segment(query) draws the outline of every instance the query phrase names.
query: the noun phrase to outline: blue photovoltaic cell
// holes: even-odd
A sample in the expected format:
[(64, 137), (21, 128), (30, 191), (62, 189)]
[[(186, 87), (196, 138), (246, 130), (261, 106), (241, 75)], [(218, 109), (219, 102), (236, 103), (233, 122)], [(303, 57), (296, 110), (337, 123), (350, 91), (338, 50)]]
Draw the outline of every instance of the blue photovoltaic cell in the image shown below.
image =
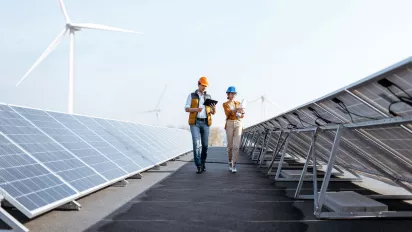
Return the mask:
[(123, 154), (113, 146), (106, 141), (97, 134), (90, 129), (85, 125), (76, 119), (71, 115), (60, 113), (48, 112), (49, 114), (89, 144), (96, 149), (105, 156), (124, 170), (129, 173), (134, 173), (142, 168), (136, 164), (129, 158)]
[(71, 188), (47, 170), (37, 162), (4, 137), (0, 135), (0, 188), (4, 190), (9, 196), (13, 198), (25, 208), (29, 211), (32, 211), (48, 205), (75, 195), (76, 191)]
[(101, 184), (106, 181), (94, 171), (85, 165), (75, 157), (58, 144), (52, 140), (22, 117), (15, 112), (9, 107), (4, 105), (0, 105), (0, 131), (12, 139), (16, 143), (41, 162), (53, 172), (57, 174), (76, 189), (81, 192)]
[(142, 142), (138, 143), (125, 134), (125, 130), (119, 130), (111, 123), (116, 121), (110, 120), (100, 119), (94, 118), (94, 120), (100, 125), (105, 128), (107, 132), (120, 141), (123, 146), (126, 146), (127, 150), (131, 150), (127, 154), (130, 158), (136, 162), (141, 166), (145, 168), (153, 166), (157, 163), (155, 159), (151, 156), (149, 149), (147, 150), (141, 146)]
[(29, 120), (35, 125), (63, 146), (87, 165), (89, 166), (106, 179), (106, 181), (110, 181), (126, 175), (126, 172), (121, 169), (114, 163), (105, 157), (62, 125), (45, 112), (40, 110), (22, 108), (14, 107), (17, 111)]

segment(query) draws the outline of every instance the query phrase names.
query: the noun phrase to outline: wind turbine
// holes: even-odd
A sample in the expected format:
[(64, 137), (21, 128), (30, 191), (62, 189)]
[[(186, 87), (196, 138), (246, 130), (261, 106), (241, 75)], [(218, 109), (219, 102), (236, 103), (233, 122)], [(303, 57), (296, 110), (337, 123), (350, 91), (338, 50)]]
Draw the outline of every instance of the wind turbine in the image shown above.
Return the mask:
[(69, 60), (69, 79), (68, 102), (68, 113), (72, 114), (74, 110), (74, 40), (75, 32), (79, 31), (82, 29), (89, 29), (104, 30), (122, 32), (140, 34), (144, 34), (140, 32), (136, 32), (131, 30), (118, 28), (104, 25), (91, 23), (72, 23), (69, 17), (65, 6), (63, 0), (58, 0), (61, 9), (66, 21), (64, 28), (47, 48), (35, 62), (31, 67), (20, 80), (16, 85), (17, 88), (29, 75), (57, 46), (60, 42), (67, 32), (69, 32), (70, 45)]
[(265, 104), (266, 102), (271, 104), (276, 107), (276, 108), (282, 112), (283, 112), (282, 108), (279, 105), (267, 98), (266, 94), (263, 95), (256, 99), (248, 102), (248, 103), (252, 103), (257, 102), (260, 100), (261, 102), (261, 110), (262, 110), (261, 114), (262, 122), (265, 118)]
[(140, 112), (141, 113), (156, 113), (157, 120), (159, 121), (160, 116), (161, 108), (159, 108), (161, 101), (164, 95), (167, 88), (167, 86), (166, 84), (159, 98), (155, 108), (151, 110)]

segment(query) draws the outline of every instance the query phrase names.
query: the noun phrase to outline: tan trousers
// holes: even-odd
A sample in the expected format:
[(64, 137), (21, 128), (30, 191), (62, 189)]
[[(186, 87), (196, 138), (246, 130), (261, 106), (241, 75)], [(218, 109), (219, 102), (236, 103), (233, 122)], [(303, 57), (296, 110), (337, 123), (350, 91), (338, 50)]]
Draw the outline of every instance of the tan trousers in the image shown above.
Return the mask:
[(226, 128), (227, 142), (227, 146), (229, 163), (231, 160), (234, 165), (236, 162), (238, 157), (242, 131), (243, 127), (242, 126), (242, 122), (238, 120), (227, 120)]

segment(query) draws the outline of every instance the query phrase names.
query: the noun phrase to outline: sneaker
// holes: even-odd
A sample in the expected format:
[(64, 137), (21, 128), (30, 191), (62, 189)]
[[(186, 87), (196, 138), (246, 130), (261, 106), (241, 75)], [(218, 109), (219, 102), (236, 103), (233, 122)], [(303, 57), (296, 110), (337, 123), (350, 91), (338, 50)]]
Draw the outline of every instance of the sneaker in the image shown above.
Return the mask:
[(202, 169), (202, 172), (206, 171), (205, 164), (202, 164), (202, 168), (201, 166)]
[(229, 163), (229, 170), (232, 171), (232, 163)]
[(197, 168), (197, 172), (195, 173), (199, 174), (203, 171), (202, 170), (201, 166), (198, 166)]
[(231, 169), (232, 173), (236, 173), (237, 172), (237, 168), (235, 167), (234, 167)]

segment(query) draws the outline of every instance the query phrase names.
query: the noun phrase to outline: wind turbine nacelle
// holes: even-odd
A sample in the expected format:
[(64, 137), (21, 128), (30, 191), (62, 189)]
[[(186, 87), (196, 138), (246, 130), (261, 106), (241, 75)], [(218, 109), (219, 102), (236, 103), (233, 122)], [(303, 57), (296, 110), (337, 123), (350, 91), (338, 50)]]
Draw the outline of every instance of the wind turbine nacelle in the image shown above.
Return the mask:
[(71, 31), (79, 31), (82, 29), (79, 27), (74, 26), (69, 23), (67, 23), (66, 26), (67, 29)]

